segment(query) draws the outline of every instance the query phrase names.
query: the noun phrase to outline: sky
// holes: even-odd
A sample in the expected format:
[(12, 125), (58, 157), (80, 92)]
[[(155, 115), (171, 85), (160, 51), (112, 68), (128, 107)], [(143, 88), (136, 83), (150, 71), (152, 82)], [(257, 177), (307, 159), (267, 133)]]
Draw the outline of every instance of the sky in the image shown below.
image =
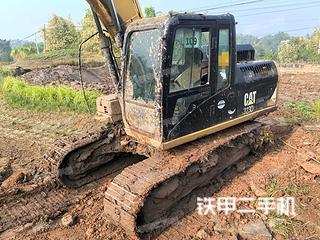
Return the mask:
[[(288, 32), (291, 35), (303, 35), (310, 34), (316, 26), (320, 27), (320, 0), (307, 0), (303, 1), (293, 0), (226, 0), (224, 1), (212, 0), (139, 0), (142, 10), (146, 7), (153, 6), (158, 14), (165, 13), (170, 10), (183, 11), (199, 11), (203, 13), (210, 14), (230, 13), (234, 14), (237, 22), (237, 33), (252, 34), (260, 37), (269, 34), (274, 34), (280, 31)], [(52, 14), (56, 14), (65, 17), (71, 17), (76, 24), (79, 24), (85, 12), (89, 7), (85, 0), (0, 0), (0, 39), (23, 39), (42, 28)], [(33, 37), (26, 40), (34, 41)]]

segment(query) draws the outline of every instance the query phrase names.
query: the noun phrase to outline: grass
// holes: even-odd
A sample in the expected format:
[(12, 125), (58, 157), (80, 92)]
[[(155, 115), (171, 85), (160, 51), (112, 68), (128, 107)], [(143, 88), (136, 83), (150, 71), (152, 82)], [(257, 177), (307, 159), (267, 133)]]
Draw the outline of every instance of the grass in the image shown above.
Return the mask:
[(288, 218), (280, 217), (272, 214), (268, 216), (268, 220), (267, 221), (270, 228), (276, 233), (281, 235), (285, 237), (287, 237), (290, 235), (291, 235), (293, 228), (293, 223), (292, 219)]
[(78, 57), (78, 49), (65, 49), (61, 50), (57, 50), (48, 52), (43, 52), (39, 54), (36, 54), (30, 55), (23, 59), (29, 60), (42, 59), (46, 60), (49, 59), (64, 57), (69, 57), (74, 58)]
[[(72, 111), (82, 113), (88, 112), (87, 106), (83, 95), (81, 91), (78, 91), (66, 86), (38, 86), (29, 84), (23, 81), (10, 76), (0, 80), (0, 93), (8, 104), (15, 107), (21, 107), (37, 111), (41, 111), (44, 112), (56, 110), (63, 111)], [(99, 92), (91, 91), (86, 91), (88, 102), (89, 107), (92, 113), (96, 112), (96, 98), (100, 96)]]
[(272, 197), (276, 195), (285, 196), (292, 196), (296, 197), (308, 194), (309, 193), (309, 189), (307, 187), (294, 182), (290, 182), (286, 184), (281, 184), (278, 180), (274, 179), (272, 179), (270, 183), (266, 186), (267, 191), (267, 195), (270, 197)]
[(11, 69), (5, 67), (1, 67), (0, 65), (0, 78), (5, 78), (3, 77), (11, 76), (13, 73)]
[(287, 104), (287, 107), (295, 111), (298, 115), (298, 117), (302, 118), (304, 120), (311, 120), (320, 118), (320, 99), (318, 100), (317, 100), (313, 103), (306, 102), (290, 103)]
[[(43, 52), (39, 54), (36, 54), (30, 55), (18, 61), (19, 62), (23, 61), (24, 62), (38, 62), (43, 64), (47, 64), (53, 67), (61, 65), (78, 65), (78, 53), (79, 55), (78, 49), (61, 49), (63, 50), (58, 50), (46, 52)], [(103, 64), (104, 60), (101, 54), (83, 51), (82, 56), (82, 61), (84, 65), (91, 66), (99, 66)]]

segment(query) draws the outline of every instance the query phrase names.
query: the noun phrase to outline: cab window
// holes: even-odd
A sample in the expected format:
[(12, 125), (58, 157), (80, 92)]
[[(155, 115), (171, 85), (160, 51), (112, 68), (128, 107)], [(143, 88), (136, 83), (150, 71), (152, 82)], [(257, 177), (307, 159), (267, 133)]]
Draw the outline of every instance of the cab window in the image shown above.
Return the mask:
[(128, 71), (127, 76), (125, 81), (126, 87), (125, 89), (126, 93), (126, 97), (135, 100), (139, 100), (147, 103), (155, 101), (155, 97), (156, 75), (159, 70), (160, 61), (159, 55), (161, 42), (160, 31), (158, 30), (149, 30), (147, 31), (134, 32), (131, 36), (127, 71)]
[(196, 28), (180, 28), (176, 30), (173, 50), (171, 66), (170, 88), (170, 92), (175, 92), (183, 90), (188, 90), (195, 87), (203, 85), (209, 84), (208, 77), (208, 67), (210, 56), (209, 46), (210, 38), (209, 29), (207, 28), (200, 29)]
[(230, 77), (231, 66), (230, 65), (230, 32), (229, 28), (224, 28), (219, 30), (218, 45), (218, 72), (217, 91), (218, 91), (228, 86)]

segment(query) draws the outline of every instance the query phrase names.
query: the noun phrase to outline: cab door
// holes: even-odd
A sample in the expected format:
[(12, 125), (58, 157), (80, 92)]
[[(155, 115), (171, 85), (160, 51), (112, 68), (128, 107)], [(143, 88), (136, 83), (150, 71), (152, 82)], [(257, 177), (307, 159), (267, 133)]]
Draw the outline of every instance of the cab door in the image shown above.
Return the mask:
[(130, 34), (127, 53), (126, 68), (123, 83), (123, 106), (125, 129), (127, 134), (137, 138), (141, 136), (145, 139), (147, 138), (160, 143), (162, 139), (161, 123), (160, 80), (161, 58), (158, 58), (162, 43), (160, 30), (156, 29), (148, 29), (150, 30), (139, 31), (135, 31)]
[(212, 34), (215, 30), (216, 21), (209, 22), (200, 24), (196, 22), (192, 25), (188, 24), (181, 24), (172, 31), (173, 38), (169, 44), (172, 48), (168, 55), (170, 56), (168, 65), (169, 72), (164, 89), (164, 136), (165, 140), (170, 140), (202, 129), (212, 125), (213, 119), (210, 117), (212, 109), (208, 108), (205, 103), (209, 100), (213, 93), (214, 83), (213, 79), (214, 71), (212, 62), (214, 59), (214, 53), (211, 46), (211, 40)]
[(213, 116), (214, 124), (218, 124), (227, 121), (236, 117), (237, 115), (237, 95), (236, 97), (237, 92), (234, 86), (235, 77), (236, 57), (235, 34), (234, 25), (232, 22), (224, 21), (217, 21), (217, 26), (215, 36), (215, 45), (214, 50), (216, 53), (216, 57), (215, 62), (216, 66), (216, 71), (214, 76), (215, 82), (213, 98), (216, 104), (214, 108), (215, 112)]
[(234, 26), (231, 21), (216, 20), (211, 22), (207, 25), (181, 26), (175, 30), (171, 63), (170, 68), (170, 78), (167, 82), (167, 91), (164, 96), (166, 109), (164, 115), (164, 135), (167, 141), (193, 133), (210, 127), (236, 117), (236, 93), (233, 87), (234, 83), (235, 55)]

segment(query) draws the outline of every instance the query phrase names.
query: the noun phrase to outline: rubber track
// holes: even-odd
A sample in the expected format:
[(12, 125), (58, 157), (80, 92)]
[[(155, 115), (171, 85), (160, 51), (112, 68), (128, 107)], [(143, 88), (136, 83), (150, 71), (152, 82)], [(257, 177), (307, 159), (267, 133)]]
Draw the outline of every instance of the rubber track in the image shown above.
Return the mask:
[[(226, 145), (235, 139), (251, 132), (261, 127), (262, 123), (253, 122), (234, 127), (197, 141), (177, 148), (171, 152), (165, 152), (159, 153), (159, 156), (154, 156), (127, 168), (120, 174), (116, 176), (109, 186), (105, 194), (105, 202), (104, 200), (105, 211), (114, 221), (118, 223), (133, 237), (139, 237), (139, 230), (137, 224), (137, 217), (147, 198), (151, 191), (166, 180), (186, 171), (192, 165), (206, 161), (210, 153), (221, 146)], [(177, 161), (177, 158), (184, 160)]]

